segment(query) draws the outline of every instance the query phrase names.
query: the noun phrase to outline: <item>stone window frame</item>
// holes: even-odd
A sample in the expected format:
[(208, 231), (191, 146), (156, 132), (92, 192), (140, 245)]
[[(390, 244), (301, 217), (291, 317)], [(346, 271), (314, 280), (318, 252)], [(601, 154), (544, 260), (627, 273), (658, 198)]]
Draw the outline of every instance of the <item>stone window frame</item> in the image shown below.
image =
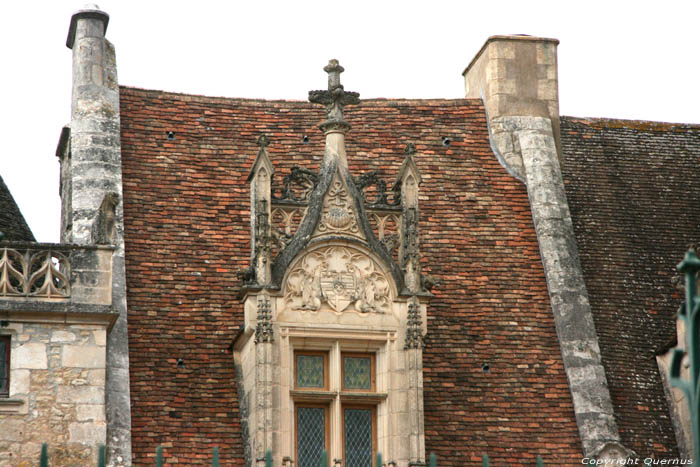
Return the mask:
[(7, 366), (8, 375), (11, 377), (8, 381), (8, 395), (0, 395), (0, 419), (3, 414), (26, 413), (27, 407), (25, 398), (21, 397), (13, 397), (12, 390), (12, 372), (13, 362), (12, 364), (13, 346), (17, 347), (20, 345), (18, 337), (18, 325), (21, 333), (22, 325), (21, 323), (10, 321), (8, 326), (0, 328), (0, 336), (5, 337), (9, 337), (10, 345), (10, 353), (9, 363)]
[[(336, 337), (331, 334), (328, 338), (307, 340), (296, 345), (292, 342), (291, 354), (292, 358), (290, 376), (292, 378), (289, 395), (293, 408), (292, 412), (294, 432), (292, 437), (295, 459), (298, 459), (297, 416), (297, 407), (326, 407), (328, 411), (327, 451), (331, 461), (338, 457), (342, 457), (344, 466), (345, 445), (344, 408), (369, 408), (372, 412), (372, 458), (375, 459), (379, 446), (379, 414), (383, 404), (388, 403), (388, 393), (382, 392), (383, 386), (379, 381), (378, 371), (388, 363), (383, 361), (386, 355), (388, 341), (377, 341)], [(324, 378), (328, 378), (325, 389), (296, 388), (296, 357), (298, 353), (307, 354), (326, 354), (327, 370), (324, 374)], [(354, 356), (371, 356), (372, 390), (344, 389), (343, 384), (343, 355)], [(341, 442), (334, 452), (333, 445), (334, 434)]]
[(3, 364), (4, 374), (0, 376), (2, 379), (3, 385), (0, 385), (0, 398), (7, 399), (9, 398), (10, 388), (10, 378), (11, 374), (10, 370), (11, 358), (11, 352), (12, 336), (9, 334), (2, 334), (0, 337), (0, 341), (4, 341), (4, 346), (5, 350), (4, 355), (4, 360)]

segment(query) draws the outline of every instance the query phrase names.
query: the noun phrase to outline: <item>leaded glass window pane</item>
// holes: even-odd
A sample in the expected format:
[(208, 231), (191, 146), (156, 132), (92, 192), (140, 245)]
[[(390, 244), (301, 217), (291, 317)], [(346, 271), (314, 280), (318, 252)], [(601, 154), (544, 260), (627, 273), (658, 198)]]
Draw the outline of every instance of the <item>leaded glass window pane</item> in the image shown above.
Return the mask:
[(0, 339), (0, 395), (6, 396), (9, 392), (9, 366), (8, 368), (9, 360), (9, 348), (10, 340), (9, 336), (1, 336)]
[(323, 355), (310, 355), (298, 354), (296, 357), (296, 386), (302, 388), (324, 388), (324, 359)]
[(298, 467), (317, 467), (322, 465), (322, 455), (325, 448), (325, 409), (314, 407), (299, 407), (297, 410), (297, 445)]
[(344, 426), (345, 428), (344, 439), (346, 463), (345, 467), (372, 467), (372, 411), (369, 409), (344, 409)]
[(346, 389), (362, 389), (371, 390), (371, 357), (352, 357), (344, 356), (343, 361), (344, 368), (343, 375), (343, 387)]

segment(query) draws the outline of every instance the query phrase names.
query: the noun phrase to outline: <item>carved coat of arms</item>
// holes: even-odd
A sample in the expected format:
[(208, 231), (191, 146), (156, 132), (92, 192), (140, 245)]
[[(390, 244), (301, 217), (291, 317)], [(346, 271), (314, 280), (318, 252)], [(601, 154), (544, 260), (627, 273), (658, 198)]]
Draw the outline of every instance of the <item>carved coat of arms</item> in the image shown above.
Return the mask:
[(352, 305), (357, 312), (388, 312), (390, 302), (390, 287), (386, 277), (368, 255), (349, 247), (331, 246), (310, 252), (302, 258), (292, 270), (285, 285), (285, 299), (287, 306), (293, 309), (318, 311), (324, 304), (337, 312), (344, 311)]

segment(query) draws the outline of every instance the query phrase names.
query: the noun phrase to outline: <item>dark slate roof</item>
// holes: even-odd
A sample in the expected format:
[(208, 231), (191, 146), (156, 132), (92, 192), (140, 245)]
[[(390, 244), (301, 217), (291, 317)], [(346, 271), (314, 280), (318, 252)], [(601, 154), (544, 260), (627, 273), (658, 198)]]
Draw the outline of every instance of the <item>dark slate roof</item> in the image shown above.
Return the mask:
[[(424, 356), (424, 387), (426, 451), (438, 453), (441, 466), (481, 465), (481, 452), (488, 452), (496, 465), (533, 465), (536, 453), (559, 465), (580, 464), (581, 446), (553, 321), (525, 186), (505, 172), (490, 149), (484, 109), (480, 100), (370, 100), (346, 108), (346, 120), (354, 126), (347, 137), (348, 160), (355, 176), (374, 169), (391, 186), (401, 164), (406, 143), (416, 143), (415, 161), (422, 175), (420, 228), (423, 269), (440, 281), (428, 306), (428, 334)], [(134, 464), (147, 464), (158, 443), (172, 442), (165, 452), (187, 465), (205, 463), (201, 456), (214, 445), (222, 447), (222, 461), (243, 464), (243, 441), (232, 356), (229, 347), (243, 320), (242, 306), (234, 297), (240, 285), (234, 272), (248, 265), (250, 256), (248, 173), (257, 153), (256, 138), (264, 132), (271, 140), (269, 148), (277, 185), (294, 164), (317, 171), (325, 143), (318, 126), (325, 118), (324, 107), (301, 102), (209, 98), (122, 87), (121, 92), (122, 145)], [(452, 139), (449, 147), (442, 144), (443, 135)], [(177, 358), (183, 358), (185, 368), (177, 368)]]
[(8, 188), (0, 176), (0, 232), (5, 234), (4, 240), (11, 241), (23, 241), (34, 242), (35, 239), (21, 212)]
[(623, 444), (641, 455), (677, 456), (676, 445), (663, 388), (655, 358), (655, 351), (665, 345), (675, 334), (675, 315), (682, 298), (672, 282), (675, 269), (690, 244), (697, 243), (700, 230), (700, 126), (678, 125), (647, 122), (561, 117), (561, 134), (564, 179), (585, 278), (589, 293), (604, 364)]

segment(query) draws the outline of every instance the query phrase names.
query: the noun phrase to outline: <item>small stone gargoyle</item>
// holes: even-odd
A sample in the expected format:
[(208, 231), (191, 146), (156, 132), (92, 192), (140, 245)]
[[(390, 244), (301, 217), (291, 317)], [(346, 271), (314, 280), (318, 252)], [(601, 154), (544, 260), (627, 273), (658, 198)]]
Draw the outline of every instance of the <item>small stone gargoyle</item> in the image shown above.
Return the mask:
[(92, 238), (92, 243), (98, 245), (104, 245), (111, 244), (115, 241), (116, 212), (116, 208), (119, 203), (119, 195), (115, 192), (108, 192), (105, 195), (93, 222), (91, 234)]

